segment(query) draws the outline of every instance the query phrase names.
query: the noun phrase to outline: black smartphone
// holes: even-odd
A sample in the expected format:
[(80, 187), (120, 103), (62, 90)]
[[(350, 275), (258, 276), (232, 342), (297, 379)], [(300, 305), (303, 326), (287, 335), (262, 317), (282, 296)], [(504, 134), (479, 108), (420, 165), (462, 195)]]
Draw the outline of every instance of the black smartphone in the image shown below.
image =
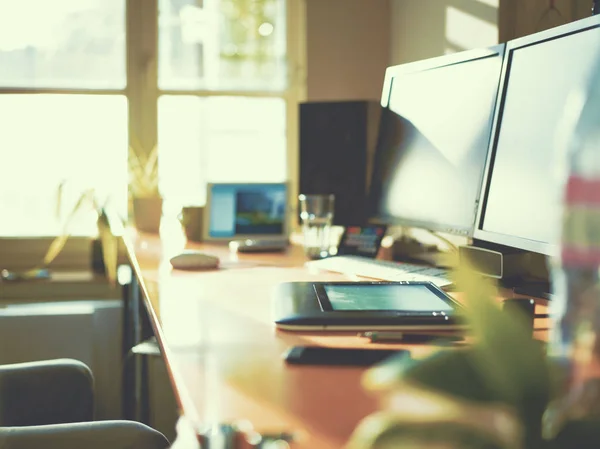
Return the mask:
[(399, 355), (408, 356), (410, 351), (406, 350), (357, 348), (343, 348), (312, 346), (293, 346), (284, 353), (284, 359), (288, 364), (309, 365), (353, 366), (371, 366), (383, 361), (390, 357)]

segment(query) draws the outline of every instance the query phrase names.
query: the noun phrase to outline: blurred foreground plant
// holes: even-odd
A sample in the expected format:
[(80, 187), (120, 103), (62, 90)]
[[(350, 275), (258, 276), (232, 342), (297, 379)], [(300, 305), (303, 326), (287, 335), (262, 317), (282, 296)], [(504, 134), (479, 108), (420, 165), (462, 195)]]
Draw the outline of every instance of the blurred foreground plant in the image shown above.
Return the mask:
[(446, 348), (420, 360), (397, 359), (373, 368), (366, 373), (363, 380), (366, 389), (380, 398), (382, 410), (364, 419), (356, 429), (348, 444), (348, 449), (427, 448), (461, 449), (465, 448), (530, 449), (544, 448), (565, 449), (588, 447), (600, 447), (600, 421), (570, 421), (551, 439), (542, 439), (542, 422), (544, 413), (559, 384), (560, 371), (545, 354), (545, 345), (533, 339), (525, 318), (514, 311), (500, 310), (497, 289), (493, 282), (479, 275), (466, 263), (454, 272), (454, 280), (459, 292), (463, 292), (464, 316), (473, 338), (473, 344), (463, 348)]

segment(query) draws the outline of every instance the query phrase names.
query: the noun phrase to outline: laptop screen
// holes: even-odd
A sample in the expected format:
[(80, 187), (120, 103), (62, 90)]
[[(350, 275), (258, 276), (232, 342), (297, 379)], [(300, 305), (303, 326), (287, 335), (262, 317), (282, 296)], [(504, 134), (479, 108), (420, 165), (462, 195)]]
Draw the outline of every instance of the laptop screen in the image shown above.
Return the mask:
[(207, 209), (209, 214), (207, 234), (208, 239), (226, 239), (255, 236), (287, 236), (287, 185), (283, 183), (247, 184), (221, 184), (209, 184), (208, 189)]

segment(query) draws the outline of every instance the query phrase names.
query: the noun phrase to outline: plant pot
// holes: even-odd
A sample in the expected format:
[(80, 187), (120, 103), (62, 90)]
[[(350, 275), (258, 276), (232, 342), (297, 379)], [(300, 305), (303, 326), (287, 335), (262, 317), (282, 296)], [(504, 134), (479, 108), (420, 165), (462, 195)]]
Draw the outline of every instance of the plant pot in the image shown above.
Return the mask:
[(132, 202), (134, 223), (137, 229), (142, 232), (155, 233), (159, 232), (162, 213), (162, 205), (163, 201), (161, 197), (139, 197), (137, 198), (133, 198)]
[(96, 238), (91, 241), (91, 264), (92, 272), (100, 275), (105, 276), (106, 274), (106, 270), (104, 262), (102, 243), (101, 238)]
[(203, 217), (204, 207), (188, 206), (184, 206), (178, 218), (184, 230), (187, 239), (196, 242), (201, 242), (203, 233), (202, 234)]

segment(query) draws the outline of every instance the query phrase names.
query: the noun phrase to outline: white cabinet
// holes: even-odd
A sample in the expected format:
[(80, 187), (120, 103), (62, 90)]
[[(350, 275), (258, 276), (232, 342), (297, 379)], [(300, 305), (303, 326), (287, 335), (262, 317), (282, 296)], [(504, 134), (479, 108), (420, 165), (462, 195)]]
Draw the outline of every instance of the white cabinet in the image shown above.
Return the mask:
[(74, 358), (86, 363), (93, 371), (95, 379), (96, 411), (96, 419), (117, 419), (121, 418), (122, 351), (121, 346), (122, 324), (122, 303), (120, 299), (103, 300), (91, 300), (55, 302), (41, 302), (21, 301), (13, 303), (4, 301), (0, 306), (0, 364), (14, 363), (59, 358)]

